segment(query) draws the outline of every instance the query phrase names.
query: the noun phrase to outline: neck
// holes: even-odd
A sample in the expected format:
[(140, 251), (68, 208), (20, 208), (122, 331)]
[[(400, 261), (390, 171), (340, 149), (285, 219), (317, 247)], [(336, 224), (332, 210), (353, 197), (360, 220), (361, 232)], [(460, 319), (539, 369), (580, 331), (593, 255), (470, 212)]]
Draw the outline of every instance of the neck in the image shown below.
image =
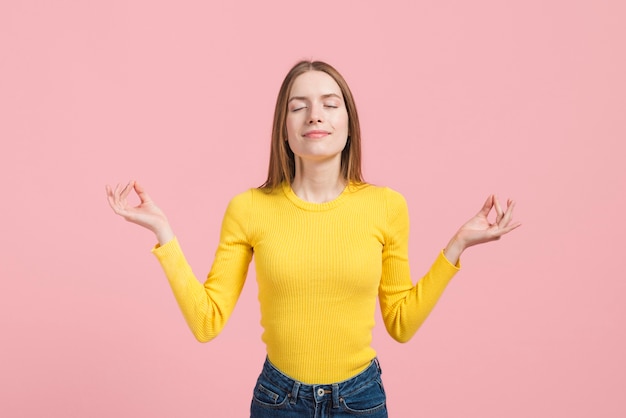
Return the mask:
[(305, 164), (297, 158), (295, 166), (296, 170), (295, 176), (291, 187), (295, 194), (300, 198), (306, 201), (314, 203), (324, 203), (335, 199), (344, 191), (347, 182), (340, 173), (340, 165), (333, 161), (328, 161), (325, 163)]

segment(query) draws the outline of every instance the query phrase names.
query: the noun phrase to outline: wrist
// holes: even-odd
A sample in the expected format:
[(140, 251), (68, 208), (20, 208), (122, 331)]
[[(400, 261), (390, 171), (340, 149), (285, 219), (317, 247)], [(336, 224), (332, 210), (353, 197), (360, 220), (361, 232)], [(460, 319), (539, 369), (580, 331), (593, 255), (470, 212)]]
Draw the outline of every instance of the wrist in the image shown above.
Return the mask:
[(459, 260), (461, 255), (466, 248), (464, 241), (455, 234), (450, 240), (444, 250), (444, 254), (449, 261), (453, 264), (457, 264)]
[(167, 224), (163, 226), (154, 230), (153, 232), (154, 232), (159, 243), (159, 245), (163, 245), (170, 241), (170, 240), (174, 238), (174, 234), (173, 231), (169, 225), (170, 224)]
[(456, 233), (450, 240), (447, 247), (448, 248), (454, 249), (460, 252), (463, 252), (468, 246), (464, 240), (460, 237), (458, 233)]

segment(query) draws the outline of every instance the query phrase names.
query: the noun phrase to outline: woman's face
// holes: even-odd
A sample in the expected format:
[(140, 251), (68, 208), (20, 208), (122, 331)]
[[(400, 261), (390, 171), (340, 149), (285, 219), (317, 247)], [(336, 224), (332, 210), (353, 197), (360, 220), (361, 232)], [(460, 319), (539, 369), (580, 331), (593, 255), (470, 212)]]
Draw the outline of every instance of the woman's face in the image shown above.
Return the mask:
[(289, 97), (286, 125), (288, 143), (297, 160), (322, 161), (337, 159), (337, 163), (340, 164), (342, 150), (345, 148), (349, 132), (349, 119), (343, 96), (339, 86), (330, 75), (321, 71), (309, 71), (300, 75), (294, 80)]

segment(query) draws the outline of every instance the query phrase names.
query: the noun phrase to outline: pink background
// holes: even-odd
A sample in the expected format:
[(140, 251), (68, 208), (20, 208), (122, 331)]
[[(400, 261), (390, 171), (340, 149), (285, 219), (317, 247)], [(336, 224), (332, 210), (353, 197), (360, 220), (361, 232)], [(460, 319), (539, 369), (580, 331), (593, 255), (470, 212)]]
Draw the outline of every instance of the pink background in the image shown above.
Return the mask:
[(197, 344), (185, 325), (158, 264), (149, 251), (155, 241), (151, 234), (116, 217), (105, 202), (104, 184), (138, 179), (167, 213), (199, 278), (203, 279), (210, 267), (223, 211), (232, 195), (263, 182), (266, 171), (273, 106), (280, 82), (291, 65), (301, 58), (323, 59), (335, 65), (347, 78), (357, 99), (364, 133), (365, 173), (368, 181), (388, 185), (405, 194), (411, 211), (411, 266), (417, 281), (458, 226), (477, 211), (489, 192), (518, 200), (516, 216), (524, 225), (502, 241), (469, 250), (463, 257), (464, 266), (425, 325), (409, 344), (399, 345), (379, 325), (373, 341), (382, 361), (391, 417), (626, 417), (626, 312), (623, 264), (625, 228), (626, 9), (622, 0), (556, 1), (363, 1), (264, 2), (20, 0), (0, 3), (0, 175), (2, 186), (0, 261), (0, 415), (8, 417), (166, 417), (247, 416), (252, 388), (264, 358), (254, 274), (250, 274), (240, 302), (223, 334), (207, 345)]

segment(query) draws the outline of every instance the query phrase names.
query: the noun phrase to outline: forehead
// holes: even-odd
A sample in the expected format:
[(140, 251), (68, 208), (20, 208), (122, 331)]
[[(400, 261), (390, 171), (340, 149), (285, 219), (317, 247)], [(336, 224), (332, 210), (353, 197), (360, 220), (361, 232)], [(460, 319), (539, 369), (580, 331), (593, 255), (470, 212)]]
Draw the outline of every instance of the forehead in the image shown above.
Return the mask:
[(304, 97), (314, 97), (329, 94), (335, 94), (341, 97), (343, 97), (340, 87), (334, 79), (328, 74), (322, 71), (308, 71), (296, 77), (292, 85), (289, 97), (299, 96)]

